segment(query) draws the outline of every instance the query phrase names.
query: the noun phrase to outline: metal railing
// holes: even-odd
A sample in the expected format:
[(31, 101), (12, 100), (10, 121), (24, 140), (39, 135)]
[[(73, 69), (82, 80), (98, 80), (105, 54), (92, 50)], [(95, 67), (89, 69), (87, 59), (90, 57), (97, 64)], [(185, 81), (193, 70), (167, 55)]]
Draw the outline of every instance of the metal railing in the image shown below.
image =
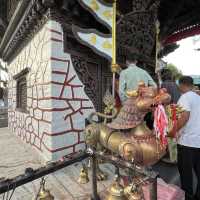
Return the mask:
[(33, 168), (28, 168), (26, 169), (24, 174), (18, 176), (12, 179), (8, 179), (2, 180), (0, 182), (0, 194), (4, 194), (12, 190), (12, 196), (16, 188), (40, 178), (64, 168), (75, 163), (80, 162), (87, 158), (90, 158), (91, 162), (92, 175), (91, 188), (92, 189), (91, 194), (91, 198), (94, 200), (99, 200), (97, 184), (97, 159), (100, 159), (105, 161), (117, 167), (118, 168), (122, 168), (122, 169), (126, 168), (133, 171), (138, 173), (146, 177), (151, 182), (150, 197), (151, 200), (157, 200), (157, 176), (159, 175), (151, 170), (148, 170), (140, 167), (136, 165), (132, 162), (128, 162), (117, 157), (112, 155), (105, 155), (92, 149), (88, 148), (85, 152), (79, 154), (74, 157), (68, 158), (66, 158), (61, 161), (53, 162), (48, 164), (44, 167), (39, 168), (36, 170), (31, 169)]

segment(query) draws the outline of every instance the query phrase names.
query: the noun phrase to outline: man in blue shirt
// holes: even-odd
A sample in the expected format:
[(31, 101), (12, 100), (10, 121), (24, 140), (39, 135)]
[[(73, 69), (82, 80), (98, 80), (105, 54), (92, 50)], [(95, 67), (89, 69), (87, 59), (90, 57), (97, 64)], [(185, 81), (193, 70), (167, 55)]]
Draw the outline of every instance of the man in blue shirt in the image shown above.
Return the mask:
[(138, 84), (141, 80), (142, 81), (144, 82), (146, 86), (152, 86), (157, 87), (156, 83), (154, 81), (150, 75), (144, 70), (140, 68), (136, 65), (137, 63), (136, 57), (133, 55), (129, 55), (127, 59), (126, 63), (128, 66), (128, 68), (124, 70), (120, 73), (119, 88), (119, 93), (120, 99), (122, 103), (127, 99), (126, 92), (126, 91), (130, 90), (134, 90), (138, 88)]

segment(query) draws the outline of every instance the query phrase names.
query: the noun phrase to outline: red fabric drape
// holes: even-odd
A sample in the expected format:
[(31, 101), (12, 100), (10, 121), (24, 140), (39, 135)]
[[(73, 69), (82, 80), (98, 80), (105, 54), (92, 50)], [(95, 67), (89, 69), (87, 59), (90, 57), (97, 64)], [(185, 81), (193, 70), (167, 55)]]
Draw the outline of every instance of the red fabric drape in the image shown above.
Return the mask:
[(190, 28), (188, 28), (179, 32), (173, 34), (168, 37), (163, 41), (162, 40), (163, 45), (167, 45), (173, 43), (174, 43), (181, 40), (186, 38), (189, 37), (200, 34), (200, 25), (196, 25), (198, 26), (194, 26)]

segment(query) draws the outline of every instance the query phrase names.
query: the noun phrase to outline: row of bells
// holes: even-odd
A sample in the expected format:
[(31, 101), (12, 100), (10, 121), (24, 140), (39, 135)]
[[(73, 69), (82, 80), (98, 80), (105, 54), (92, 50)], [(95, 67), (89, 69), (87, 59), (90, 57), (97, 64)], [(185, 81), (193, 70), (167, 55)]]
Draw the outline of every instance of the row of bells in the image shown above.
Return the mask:
[[(133, 186), (128, 186), (125, 188), (124, 189), (122, 185), (120, 185), (119, 180), (118, 182), (117, 180), (117, 178), (111, 187), (107, 196), (105, 200), (143, 200), (143, 195), (142, 191), (135, 188), (133, 191)], [(85, 184), (89, 182), (89, 179), (87, 170), (84, 166), (81, 170), (79, 179), (78, 180), (79, 183), (81, 184)]]
[[(133, 188), (131, 185), (125, 188), (123, 188), (122, 184), (121, 186), (118, 180), (117, 182), (117, 178), (109, 190), (109, 193), (107, 197), (106, 196), (106, 200), (143, 200), (142, 192), (138, 190), (133, 190)], [(41, 185), (40, 192), (39, 190), (38, 196), (35, 200), (54, 200), (54, 196), (50, 193), (50, 191), (45, 188), (45, 182), (42, 182)], [(84, 184), (89, 182), (89, 179), (87, 170), (84, 166), (81, 170), (80, 176), (78, 181), (80, 184)]]

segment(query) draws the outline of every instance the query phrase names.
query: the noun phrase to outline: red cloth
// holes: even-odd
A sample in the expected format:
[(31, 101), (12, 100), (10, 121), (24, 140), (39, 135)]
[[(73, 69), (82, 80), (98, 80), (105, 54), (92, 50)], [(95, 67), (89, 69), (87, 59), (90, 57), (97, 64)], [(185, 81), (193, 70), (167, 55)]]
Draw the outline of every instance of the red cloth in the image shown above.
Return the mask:
[(167, 137), (166, 139), (167, 134), (168, 122), (167, 115), (166, 115), (164, 107), (162, 105), (158, 105), (155, 110), (154, 115), (154, 128), (157, 136), (160, 140), (163, 145), (166, 145), (167, 143)]

